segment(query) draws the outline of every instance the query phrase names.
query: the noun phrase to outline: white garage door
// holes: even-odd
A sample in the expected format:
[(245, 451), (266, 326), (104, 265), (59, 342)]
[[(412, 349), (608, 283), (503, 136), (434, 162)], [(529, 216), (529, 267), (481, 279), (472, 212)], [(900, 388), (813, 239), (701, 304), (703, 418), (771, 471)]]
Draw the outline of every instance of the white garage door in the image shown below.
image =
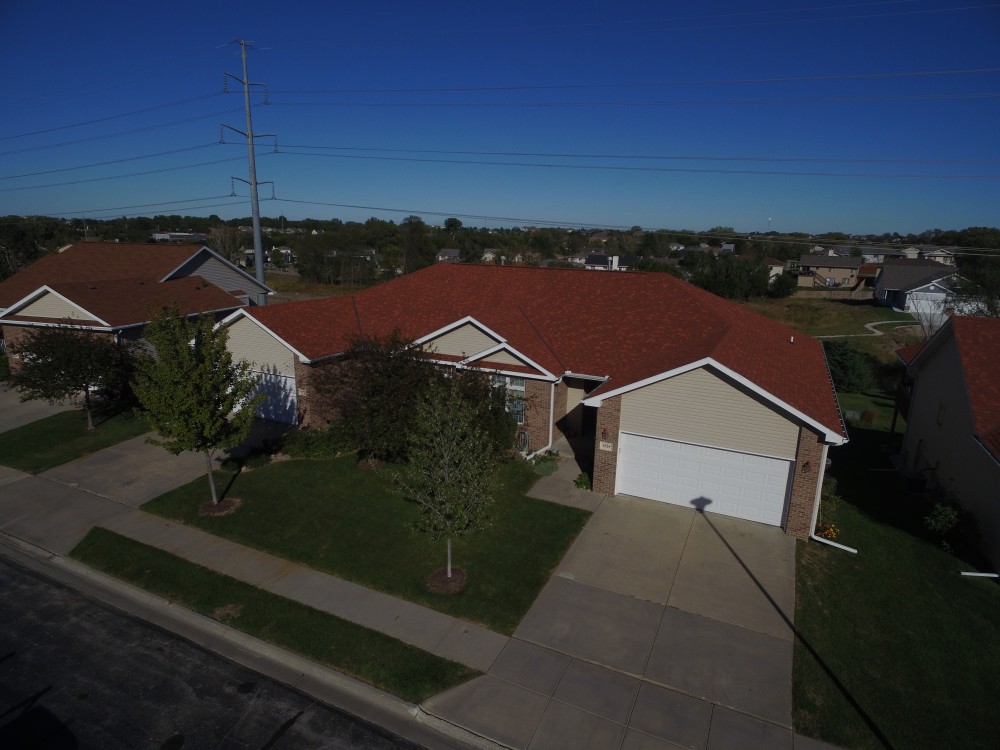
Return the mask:
[(784, 522), (786, 496), (788, 492), (791, 461), (688, 444), (621, 432), (617, 472), (617, 492), (689, 507), (702, 507), (706, 511), (779, 526)]
[(287, 376), (274, 373), (255, 373), (261, 378), (257, 393), (263, 392), (267, 397), (258, 408), (257, 413), (260, 417), (274, 421), (289, 424), (296, 424), (297, 418), (296, 385), (294, 376)]

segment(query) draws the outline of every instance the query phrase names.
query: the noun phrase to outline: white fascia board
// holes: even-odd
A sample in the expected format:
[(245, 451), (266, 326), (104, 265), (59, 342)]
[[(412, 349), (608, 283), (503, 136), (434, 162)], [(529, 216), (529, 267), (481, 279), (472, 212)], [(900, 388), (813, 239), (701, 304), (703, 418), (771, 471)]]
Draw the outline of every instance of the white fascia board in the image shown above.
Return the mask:
[(426, 335), (417, 339), (413, 342), (414, 346), (418, 346), (441, 336), (466, 324), (471, 324), (478, 329), (487, 335), (500, 343), (506, 343), (506, 339), (487, 327), (471, 316), (466, 316), (458, 320)]
[(84, 308), (74, 301), (59, 293), (46, 285), (43, 286), (19, 300), (3, 311), (0, 317), (15, 314), (18, 309), (25, 306), (38, 299), (45, 294), (52, 294), (73, 307), (90, 316), (92, 316), (88, 319), (96, 320), (104, 326), (111, 328), (111, 326), (108, 322), (95, 315), (90, 311)]
[(281, 337), (275, 333), (249, 313), (246, 308), (240, 308), (216, 324), (215, 329), (229, 326), (236, 322), (239, 318), (244, 317), (251, 321), (257, 326), (297, 356), (302, 363), (308, 364), (314, 361), (307, 357)]
[(244, 271), (209, 247), (203, 245), (201, 248), (182, 262), (159, 281), (162, 283), (172, 278), (175, 273), (201, 253), (206, 252), (257, 286), (262, 287), (270, 295), (276, 294), (275, 290), (260, 282), (254, 277)]
[(495, 346), (478, 353), (463, 360), (459, 364), (463, 366), (469, 366), (474, 362), (481, 360), (486, 359), (491, 355), (500, 351), (504, 351), (545, 375), (547, 379), (557, 380), (555, 375), (522, 353), (505, 343), (500, 343)]
[(584, 406), (600, 406), (603, 400), (625, 393), (707, 366), (715, 369), (744, 386), (778, 408), (790, 414), (821, 432), (826, 442), (833, 445), (841, 445), (847, 442), (843, 436), (830, 430), (829, 428), (780, 399), (745, 377), (709, 357), (702, 359), (639, 381), (625, 385), (594, 397), (585, 398), (582, 402)]
[(459, 369), (475, 370), (480, 372), (493, 373), (533, 380), (539, 380), (545, 382), (553, 383), (557, 382), (556, 376), (541, 374), (532, 374), (496, 368), (478, 367), (473, 363), (473, 364), (451, 360), (444, 360), (429, 358), (426, 361), (437, 365)]

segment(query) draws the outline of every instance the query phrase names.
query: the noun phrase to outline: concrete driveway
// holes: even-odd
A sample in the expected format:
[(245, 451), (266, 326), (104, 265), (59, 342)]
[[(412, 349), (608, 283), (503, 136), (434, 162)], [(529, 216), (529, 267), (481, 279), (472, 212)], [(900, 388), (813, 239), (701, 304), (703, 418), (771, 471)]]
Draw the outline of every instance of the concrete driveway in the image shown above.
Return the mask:
[[(588, 748), (792, 748), (791, 685), (794, 597), (794, 540), (775, 528), (626, 496), (605, 497), (487, 675), (426, 701), (424, 710), (514, 748), (571, 747)], [(796, 747), (822, 747), (808, 739), (794, 738)]]
[(10, 388), (5, 384), (0, 384), (0, 432), (5, 432), (41, 419), (50, 415), (79, 407), (73, 402), (68, 402), (63, 404), (51, 405), (44, 401), (36, 400), (21, 402), (17, 391)]

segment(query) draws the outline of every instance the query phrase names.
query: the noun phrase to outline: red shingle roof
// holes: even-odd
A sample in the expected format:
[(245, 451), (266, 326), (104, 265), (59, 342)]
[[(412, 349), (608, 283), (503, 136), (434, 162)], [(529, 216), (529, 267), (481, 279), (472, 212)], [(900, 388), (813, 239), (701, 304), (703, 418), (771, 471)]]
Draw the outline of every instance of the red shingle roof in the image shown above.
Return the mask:
[(977, 439), (1000, 461), (1000, 319), (953, 316), (949, 321), (959, 354), (975, 427)]
[(70, 246), (61, 252), (48, 254), (0, 283), (0, 309), (7, 307), (46, 284), (95, 280), (144, 279), (158, 282), (201, 249), (200, 245), (129, 244), (120, 243), (84, 243)]
[(511, 346), (557, 376), (567, 372), (610, 377), (591, 397), (709, 357), (841, 436), (845, 434), (820, 342), (664, 273), (599, 273), (586, 270), (439, 264), (352, 296), (248, 309), (248, 313), (308, 358), (315, 359), (345, 351), (351, 333), (386, 335), (397, 327), (406, 338), (419, 339), (469, 315), (507, 340)]
[(926, 342), (919, 342), (921, 343), (912, 344), (901, 348), (896, 351), (897, 356), (901, 359), (904, 364), (908, 366), (915, 358), (926, 346)]

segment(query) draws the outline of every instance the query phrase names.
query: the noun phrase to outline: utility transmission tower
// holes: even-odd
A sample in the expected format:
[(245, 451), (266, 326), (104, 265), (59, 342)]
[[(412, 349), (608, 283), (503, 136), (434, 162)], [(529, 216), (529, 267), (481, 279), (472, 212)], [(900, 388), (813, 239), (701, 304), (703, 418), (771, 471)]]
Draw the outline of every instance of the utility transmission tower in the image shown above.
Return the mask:
[[(250, 86), (260, 86), (264, 84), (250, 82), (247, 70), (247, 49), (252, 47), (252, 43), (245, 40), (233, 40), (241, 46), (242, 66), (242, 78), (228, 72), (224, 74), (234, 79), (243, 85), (246, 120), (246, 132), (242, 131), (227, 125), (232, 130), (243, 135), (247, 139), (248, 147), (249, 171), (249, 186), (251, 200), (255, 275), (258, 282), (264, 284), (264, 260), (262, 244), (260, 216), (255, 160), (255, 151), (250, 98)], [(257, 304), (266, 304), (266, 294), (259, 294)]]

